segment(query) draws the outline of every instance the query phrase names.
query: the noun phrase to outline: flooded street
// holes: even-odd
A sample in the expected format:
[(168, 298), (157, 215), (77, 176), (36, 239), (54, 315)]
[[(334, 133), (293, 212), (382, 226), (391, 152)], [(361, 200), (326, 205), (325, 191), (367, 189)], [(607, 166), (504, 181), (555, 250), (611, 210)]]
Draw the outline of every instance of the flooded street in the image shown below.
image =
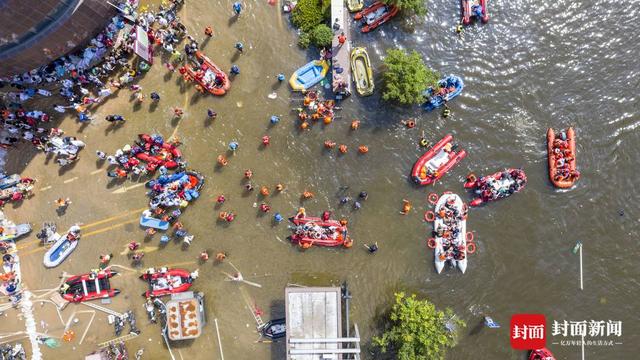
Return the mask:
[[(206, 183), (200, 198), (187, 208), (180, 220), (196, 239), (187, 251), (176, 242), (158, 249), (159, 234), (143, 245), (147, 251), (142, 268), (167, 264), (201, 272), (192, 289), (205, 293), (208, 322), (201, 338), (176, 344), (173, 351), (177, 358), (219, 359), (214, 321), (217, 317), (225, 359), (284, 359), (284, 344), (259, 344), (251, 307), (262, 309), (264, 320), (284, 315), (284, 288), (287, 284), (337, 286), (348, 280), (353, 296), (351, 318), (358, 324), (363, 340), (363, 359), (373, 359), (368, 347), (371, 336), (379, 334), (381, 318), (398, 289), (426, 296), (439, 308), (451, 307), (468, 325), (447, 359), (524, 359), (524, 352), (512, 350), (508, 344), (510, 315), (517, 313), (545, 313), (549, 329), (552, 320), (623, 320), (622, 345), (586, 347), (586, 359), (635, 359), (640, 348), (631, 338), (640, 333), (640, 325), (633, 320), (640, 304), (638, 249), (640, 197), (634, 190), (639, 165), (640, 45), (637, 40), (639, 7), (631, 2), (597, 1), (496, 1), (489, 3), (490, 22), (467, 27), (461, 38), (454, 33), (461, 9), (456, 1), (430, 0), (426, 19), (412, 26), (397, 18), (370, 34), (352, 34), (352, 46), (367, 46), (373, 64), (377, 90), (369, 99), (353, 95), (342, 103), (337, 119), (328, 126), (318, 123), (301, 133), (294, 111), (302, 98), (276, 79), (279, 72), (289, 74), (316, 55), (296, 47), (297, 37), (279, 8), (251, 0), (237, 21), (232, 19), (231, 1), (188, 0), (179, 15), (209, 57), (226, 71), (235, 63), (241, 69), (225, 97), (204, 96), (162, 66), (159, 56), (149, 73), (138, 82), (146, 93), (157, 91), (162, 98), (155, 108), (148, 99), (138, 108), (125, 89), (97, 109), (94, 121), (84, 128), (69, 116), (58, 126), (88, 143), (77, 165), (64, 173), (39, 153), (25, 166), (21, 156), (8, 159), (6, 170), (39, 179), (34, 197), (17, 208), (7, 204), (4, 211), (13, 221), (39, 224), (56, 219), (60, 231), (77, 222), (85, 224), (84, 236), (75, 252), (56, 270), (44, 270), (34, 234), (18, 243), (25, 282), (30, 290), (56, 288), (60, 273), (81, 274), (97, 266), (99, 254), (114, 253), (113, 263), (132, 269), (131, 261), (120, 254), (131, 240), (143, 241), (144, 231), (138, 226), (139, 213), (149, 204), (143, 187), (129, 181), (120, 184), (105, 176), (106, 165), (96, 163), (95, 150), (111, 153), (144, 133), (176, 134), (189, 167), (205, 175)], [(466, 275), (450, 268), (438, 275), (433, 268), (433, 252), (425, 245), (432, 228), (423, 219), (429, 192), (453, 191), (469, 202), (473, 197), (462, 188), (467, 173), (489, 174), (507, 167), (522, 167), (528, 174), (527, 188), (509, 199), (469, 210), (468, 231), (473, 231), (479, 251), (470, 256)], [(381, 76), (383, 52), (394, 47), (419, 50), (428, 65), (442, 73), (462, 76), (466, 88), (450, 105), (452, 116), (444, 120), (438, 111), (427, 113), (418, 108), (397, 108), (381, 101)], [(346, 217), (355, 246), (350, 249), (313, 248), (304, 252), (287, 242), (287, 223), (273, 224), (274, 212), (290, 217), (302, 205), (310, 216), (333, 210), (336, 218)], [(158, 325), (149, 325), (142, 305), (146, 285), (133, 270), (117, 269), (123, 274), (110, 282), (123, 292), (113, 299), (113, 310), (135, 310), (142, 335), (126, 343), (131, 353), (144, 346), (146, 359), (166, 359)], [(425, 151), (417, 145), (422, 132), (434, 143), (450, 132), (469, 155), (433, 187), (416, 187), (408, 177), (414, 162)], [(572, 190), (556, 190), (547, 178), (546, 128), (564, 128), (571, 125), (577, 130), (577, 163), (582, 176)], [(263, 285), (257, 288), (225, 281), (221, 271), (234, 272), (230, 264), (197, 263), (201, 250), (224, 251), (246, 279)], [(82, 345), (75, 343), (78, 355), (91, 352), (96, 344), (113, 338), (113, 330), (101, 312)], [(581, 348), (550, 344), (564, 339), (547, 331), (547, 345), (558, 359), (577, 359)], [(55, 335), (63, 331), (53, 305), (40, 306), (33, 299), (37, 319), (46, 319)], [(260, 185), (274, 188), (280, 182), (286, 189), (263, 200), (273, 207), (268, 215), (258, 211)], [(215, 198), (223, 192), (227, 199), (222, 209), (238, 214), (233, 224), (219, 223)], [(584, 291), (579, 290), (578, 257), (570, 252), (579, 239), (584, 245)], [(216, 168), (215, 160), (234, 139), (240, 146), (225, 168)], [(355, 197), (364, 189), (370, 194), (360, 210), (338, 203), (341, 196)], [(73, 201), (65, 216), (57, 216), (52, 202), (63, 195)], [(349, 146), (345, 155), (327, 151), (322, 143), (328, 139)], [(128, 121), (114, 130), (102, 118), (117, 112)], [(477, 328), (485, 313), (503, 326), (497, 330)], [(255, 192), (245, 192), (243, 172), (252, 169)], [(75, 311), (91, 309), (71, 303), (62, 314), (65, 321)], [(415, 206), (408, 216), (399, 215), (404, 198)], [(89, 318), (78, 315), (81, 323), (71, 326), (80, 337)], [(371, 256), (361, 244), (377, 242), (381, 250)], [(172, 120), (172, 106), (185, 108), (183, 119)], [(62, 355), (60, 351), (41, 347), (46, 360)], [(213, 25), (214, 37), (203, 42), (203, 28)], [(417, 118), (416, 128), (408, 130), (400, 120)], [(316, 198), (301, 202), (300, 193), (311, 190)], [(353, 118), (362, 121), (358, 131), (348, 129)], [(270, 135), (272, 145), (263, 149), (261, 136)], [(208, 107), (219, 113), (216, 120), (207, 120)], [(361, 143), (370, 147), (366, 156), (356, 152)], [(280, 124), (270, 125), (270, 115), (281, 115)], [(245, 44), (240, 56), (233, 47), (238, 40)]]

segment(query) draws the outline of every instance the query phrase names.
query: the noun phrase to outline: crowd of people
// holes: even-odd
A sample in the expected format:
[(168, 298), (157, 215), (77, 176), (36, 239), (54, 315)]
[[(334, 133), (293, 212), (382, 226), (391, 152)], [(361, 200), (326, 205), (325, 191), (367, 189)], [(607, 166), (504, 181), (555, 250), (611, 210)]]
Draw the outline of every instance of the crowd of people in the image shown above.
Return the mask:
[(527, 180), (524, 171), (517, 169), (511, 169), (495, 175), (481, 177), (477, 180), (475, 192), (480, 195), (483, 201), (491, 201), (507, 197), (521, 190), (526, 184)]
[(554, 180), (558, 181), (565, 180), (579, 180), (580, 174), (578, 170), (572, 170), (572, 164), (575, 160), (575, 155), (569, 146), (569, 140), (566, 132), (564, 130), (558, 133), (553, 141), (553, 155), (555, 162), (555, 169)]
[(447, 201), (442, 204), (439, 208), (436, 208), (436, 217), (441, 220), (437, 224), (434, 230), (434, 235), (441, 239), (443, 251), (438, 254), (440, 260), (464, 260), (466, 255), (464, 245), (460, 237), (466, 235), (461, 233), (461, 222), (466, 220), (467, 212), (466, 208), (460, 209), (456, 206), (454, 197), (450, 197)]

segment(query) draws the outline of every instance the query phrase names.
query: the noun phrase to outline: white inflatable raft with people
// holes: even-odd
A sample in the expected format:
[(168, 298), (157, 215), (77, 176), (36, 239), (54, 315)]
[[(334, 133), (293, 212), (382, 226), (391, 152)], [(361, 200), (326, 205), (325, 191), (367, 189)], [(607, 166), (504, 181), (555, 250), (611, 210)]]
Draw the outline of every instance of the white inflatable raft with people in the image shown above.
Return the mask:
[[(434, 237), (428, 240), (428, 246), (434, 249), (434, 263), (437, 273), (441, 273), (447, 262), (459, 268), (462, 273), (465, 273), (467, 266), (467, 241), (469, 236), (466, 231), (467, 207), (459, 196), (450, 192), (446, 192), (438, 200), (436, 195), (432, 193), (429, 197), (430, 201), (435, 202), (435, 211), (428, 211), (425, 215), (426, 220), (433, 223), (434, 228), (433, 233)], [(473, 244), (472, 252), (475, 252), (475, 244)]]
[(80, 237), (80, 226), (76, 224), (70, 227), (68, 231), (62, 236), (56, 232), (52, 233), (44, 242), (47, 243), (54, 241), (53, 245), (48, 249), (44, 256), (43, 262), (46, 268), (50, 268), (58, 266), (74, 251), (78, 244)]

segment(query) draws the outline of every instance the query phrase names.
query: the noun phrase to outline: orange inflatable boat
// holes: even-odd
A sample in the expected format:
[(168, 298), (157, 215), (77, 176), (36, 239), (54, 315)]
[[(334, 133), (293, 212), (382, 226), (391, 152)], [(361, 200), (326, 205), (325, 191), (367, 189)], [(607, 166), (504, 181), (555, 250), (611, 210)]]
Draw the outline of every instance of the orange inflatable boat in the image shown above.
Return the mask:
[(581, 175), (576, 169), (576, 156), (575, 133), (574, 128), (570, 127), (566, 130), (556, 134), (552, 128), (548, 128), (547, 135), (548, 163), (550, 181), (558, 188), (571, 188)]

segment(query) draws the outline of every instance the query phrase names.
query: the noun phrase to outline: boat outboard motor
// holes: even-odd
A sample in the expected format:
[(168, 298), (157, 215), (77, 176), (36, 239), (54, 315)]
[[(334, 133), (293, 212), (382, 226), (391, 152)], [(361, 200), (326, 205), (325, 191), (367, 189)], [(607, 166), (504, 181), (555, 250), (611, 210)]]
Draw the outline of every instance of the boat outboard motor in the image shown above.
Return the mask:
[(156, 316), (154, 302), (149, 298), (145, 304), (144, 305), (146, 311), (149, 319), (152, 323), (157, 323), (157, 318)]
[(130, 333), (140, 334), (140, 330), (136, 327), (136, 323), (135, 314), (130, 310), (128, 310), (125, 314), (128, 322), (130, 326)]
[(124, 327), (125, 324), (124, 319), (123, 317), (116, 317), (114, 324), (115, 334), (116, 336), (120, 336)]

